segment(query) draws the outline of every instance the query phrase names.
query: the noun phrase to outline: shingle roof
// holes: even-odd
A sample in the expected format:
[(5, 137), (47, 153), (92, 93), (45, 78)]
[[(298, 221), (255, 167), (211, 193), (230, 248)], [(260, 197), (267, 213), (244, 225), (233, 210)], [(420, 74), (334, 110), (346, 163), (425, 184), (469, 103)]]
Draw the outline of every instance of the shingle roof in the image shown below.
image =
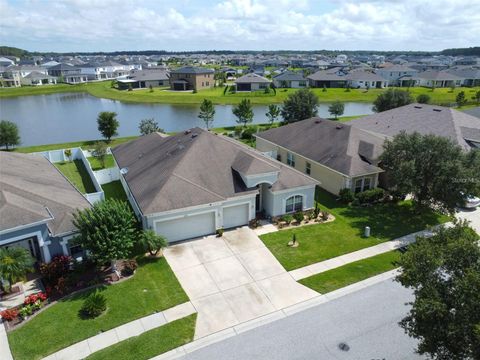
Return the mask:
[(171, 71), (171, 73), (186, 74), (199, 74), (214, 73), (214, 70), (200, 67), (186, 66)]
[(259, 133), (258, 137), (266, 140), (348, 176), (354, 176), (383, 171), (363, 160), (360, 155), (372, 161), (377, 159), (382, 149), (384, 137), (372, 135), (366, 132), (354, 128), (347, 124), (343, 124), (335, 121), (318, 118), (313, 118), (300, 121)]
[(434, 105), (418, 104), (410, 104), (401, 107), (356, 119), (349, 122), (352, 126), (372, 132), (386, 135), (390, 137), (394, 136), (402, 131), (409, 133), (417, 132), (423, 134), (431, 134), (448, 138), (467, 150), (471, 149), (465, 139), (467, 133), (470, 140), (475, 140), (470, 137), (476, 134), (469, 129), (480, 129), (480, 119), (465, 113), (449, 108)]
[(139, 71), (134, 71), (129, 77), (129, 78), (137, 81), (158, 80), (167, 80), (169, 79), (168, 72), (164, 70), (137, 70)]
[(385, 79), (379, 75), (371, 72), (360, 70), (356, 71), (353, 71), (347, 74), (345, 77), (348, 80), (354, 80), (373, 81), (385, 81)]
[(426, 70), (428, 71), (421, 72), (416, 75), (417, 78), (429, 80), (458, 80), (462, 79), (461, 77), (448, 73), (444, 71), (438, 71)]
[(334, 69), (322, 70), (318, 71), (313, 74), (310, 75), (306, 78), (316, 81), (345, 81), (347, 80), (345, 76), (343, 75), (337, 75), (338, 68), (332, 68)]
[(255, 150), (227, 137), (213, 134), (199, 128), (195, 128), (190, 131), (163, 138), (157, 132), (115, 147), (112, 152), (119, 167), (129, 169), (124, 176), (135, 199), (144, 215), (171, 210), (223, 201), (230, 198), (257, 192), (256, 188), (248, 189), (237, 173), (243, 171), (247, 174), (279, 171), (278, 181), (271, 186), (274, 191), (316, 184), (316, 181), (305, 175), (261, 154)]
[(274, 76), (274, 79), (278, 81), (305, 81), (305, 78), (301, 73), (292, 71), (286, 71), (278, 75)]
[(235, 83), (268, 83), (272, 82), (268, 79), (257, 74), (253, 73), (249, 73), (240, 77), (235, 80)]
[(88, 208), (90, 205), (84, 196), (44, 157), (36, 155), (0, 152), (0, 161), (2, 168), (0, 172), (0, 230), (4, 230), (41, 221), (49, 220), (47, 226), (53, 235), (66, 233), (75, 230), (72, 222), (74, 210)]

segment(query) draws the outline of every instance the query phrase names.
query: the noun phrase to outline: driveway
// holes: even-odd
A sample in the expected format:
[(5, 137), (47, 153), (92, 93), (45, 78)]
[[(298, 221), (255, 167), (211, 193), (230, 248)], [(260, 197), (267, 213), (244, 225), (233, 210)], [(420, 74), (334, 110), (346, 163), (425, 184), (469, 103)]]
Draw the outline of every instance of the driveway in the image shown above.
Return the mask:
[(477, 209), (473, 211), (474, 210), (464, 210), (460, 209), (457, 214), (457, 218), (461, 219), (465, 219), (469, 221), (471, 226), (476, 230), (476, 232), (480, 234), (480, 207), (477, 207)]
[(168, 247), (164, 252), (165, 257), (174, 272), (198, 313), (195, 334), (196, 339), (289, 306), (309, 299), (318, 295), (318, 293), (296, 282), (291, 276), (281, 265), (252, 230), (247, 227), (243, 227), (232, 231), (225, 232), (222, 238), (211, 236)]

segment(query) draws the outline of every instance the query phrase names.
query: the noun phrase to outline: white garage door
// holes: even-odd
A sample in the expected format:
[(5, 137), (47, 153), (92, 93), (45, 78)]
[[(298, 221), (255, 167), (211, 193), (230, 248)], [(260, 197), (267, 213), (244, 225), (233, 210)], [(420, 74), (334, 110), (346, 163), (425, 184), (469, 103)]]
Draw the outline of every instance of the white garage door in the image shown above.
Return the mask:
[(225, 229), (244, 225), (248, 224), (249, 218), (249, 204), (240, 204), (242, 205), (231, 206), (223, 208), (223, 226)]
[(166, 237), (169, 242), (193, 238), (215, 233), (215, 211), (201, 214), (189, 216), (177, 219), (158, 222), (156, 223), (155, 228), (156, 232), (161, 235)]

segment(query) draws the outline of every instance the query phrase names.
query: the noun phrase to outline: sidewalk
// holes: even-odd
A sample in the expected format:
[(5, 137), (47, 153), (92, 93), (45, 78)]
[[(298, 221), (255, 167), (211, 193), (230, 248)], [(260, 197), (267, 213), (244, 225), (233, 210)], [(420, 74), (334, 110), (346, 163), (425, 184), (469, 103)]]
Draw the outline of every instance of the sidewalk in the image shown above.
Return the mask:
[(2, 320), (0, 320), (0, 360), (13, 360), (9, 346), (8, 340), (5, 327)]
[(399, 238), (353, 252), (330, 259), (290, 271), (290, 275), (297, 281), (326, 271), (334, 269), (353, 262), (371, 257), (394, 250), (415, 242), (417, 236), (425, 236), (429, 237), (433, 235), (431, 230), (423, 230), (418, 232), (409, 234)]

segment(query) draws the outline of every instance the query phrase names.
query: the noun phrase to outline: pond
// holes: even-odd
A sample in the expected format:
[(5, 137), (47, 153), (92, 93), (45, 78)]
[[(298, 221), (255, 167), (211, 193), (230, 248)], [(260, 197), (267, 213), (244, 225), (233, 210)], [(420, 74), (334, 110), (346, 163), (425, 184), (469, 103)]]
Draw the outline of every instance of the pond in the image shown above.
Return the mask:
[[(183, 105), (132, 103), (126, 103), (119, 101), (99, 98), (83, 93), (61, 93), (57, 94), (8, 98), (0, 99), (0, 119), (14, 121), (19, 127), (21, 139), (21, 146), (26, 146), (96, 139), (100, 137), (97, 127), (96, 119), (99, 112), (104, 111), (115, 111), (120, 124), (118, 136), (130, 136), (139, 134), (138, 127), (139, 121), (146, 118), (154, 118), (162, 129), (168, 132), (180, 131), (197, 126), (204, 127), (203, 122), (197, 117), (200, 105)], [(232, 105), (216, 105), (216, 112), (213, 127), (236, 126), (236, 118), (232, 113)], [(372, 103), (346, 102), (344, 116), (360, 115), (372, 113)], [(263, 105), (254, 105), (254, 123), (266, 123), (267, 106)], [(328, 110), (329, 103), (322, 103), (319, 108), (319, 116), (324, 117), (329, 117)]]

